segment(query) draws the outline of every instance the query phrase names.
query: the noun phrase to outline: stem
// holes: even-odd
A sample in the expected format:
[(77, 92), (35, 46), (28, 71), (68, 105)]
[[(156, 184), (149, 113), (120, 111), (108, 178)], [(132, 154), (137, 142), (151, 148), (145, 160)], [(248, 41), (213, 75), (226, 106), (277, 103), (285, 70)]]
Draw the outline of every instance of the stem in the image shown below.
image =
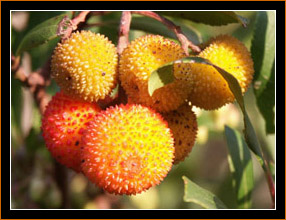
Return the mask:
[(173, 22), (166, 18), (154, 12), (150, 11), (133, 11), (130, 13), (134, 14), (138, 14), (153, 18), (154, 19), (162, 23), (166, 26), (172, 31), (173, 31), (180, 42), (184, 51), (187, 56), (189, 56), (188, 48), (189, 48), (194, 52), (198, 53), (201, 52), (201, 48), (196, 45), (189, 40), (188, 39), (182, 31), (180, 27), (180, 26), (175, 25)]
[[(47, 104), (50, 99), (49, 95), (45, 92), (45, 88), (50, 82), (50, 69), (49, 71), (50, 64), (50, 60), (47, 61), (43, 67), (34, 72), (28, 73), (27, 75), (24, 71), (24, 68), (20, 65), (19, 58), (20, 57), (14, 57), (12, 54), (11, 61), (11, 66), (12, 74), (13, 72), (15, 78), (21, 81), (30, 91), (33, 95), (36, 103), (39, 108), (41, 114), (43, 114), (45, 110)], [(17, 62), (16, 64), (14, 63)]]
[[(62, 35), (61, 41), (63, 41), (70, 37), (71, 34), (74, 29), (75, 31), (78, 27), (78, 24), (82, 22), (85, 22), (86, 18), (86, 17), (90, 11), (82, 11), (75, 17), (71, 20), (68, 19), (67, 16), (60, 22), (58, 30), (58, 35)], [(68, 25), (67, 23), (68, 21)]]
[[(50, 99), (49, 95), (46, 93), (45, 88), (50, 82), (50, 59), (45, 63), (43, 67), (34, 72), (28, 73), (26, 74), (23, 67), (20, 62), (20, 58), (13, 55), (11, 57), (11, 69), (13, 74), (15, 78), (21, 81), (23, 85), (27, 87), (33, 95), (35, 101), (40, 111), (41, 115), (43, 115), (47, 105)], [(66, 168), (61, 165), (55, 161), (54, 164), (54, 178), (61, 192), (62, 197), (62, 201), (61, 208), (69, 208), (70, 204), (69, 200), (68, 187), (67, 172)]]
[(264, 158), (264, 163), (263, 168), (267, 181), (271, 197), (272, 200), (273, 208), (275, 208), (275, 185), (272, 178), (272, 174), (271, 174), (269, 166), (267, 161)]
[(77, 27), (76, 27), (79, 23), (84, 22), (85, 22), (86, 17), (90, 11), (83, 11), (79, 13), (76, 17), (71, 20), (73, 21), (71, 21), (74, 26), (75, 30)]
[(121, 54), (124, 49), (128, 46), (129, 42), (129, 34), (131, 19), (131, 15), (130, 11), (125, 11), (123, 12), (122, 12), (119, 29), (119, 37), (118, 41), (117, 50), (118, 54)]

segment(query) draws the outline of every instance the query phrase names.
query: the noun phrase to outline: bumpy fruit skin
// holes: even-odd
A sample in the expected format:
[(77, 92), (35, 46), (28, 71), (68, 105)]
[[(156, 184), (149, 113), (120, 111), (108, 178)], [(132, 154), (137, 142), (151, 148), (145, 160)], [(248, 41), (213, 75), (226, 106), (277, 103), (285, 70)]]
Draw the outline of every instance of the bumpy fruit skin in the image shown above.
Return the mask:
[(188, 156), (192, 149), (195, 143), (195, 141), (198, 129), (197, 120), (195, 113), (192, 111), (192, 107), (187, 104), (184, 104), (176, 110), (163, 114), (164, 119), (168, 122), (168, 125), (171, 130), (172, 131), (175, 143), (174, 145), (175, 147), (175, 155), (174, 164), (177, 164), (182, 161)]
[(93, 102), (106, 97), (116, 85), (118, 74), (117, 68), (118, 58), (116, 48), (107, 38), (102, 35), (88, 31), (74, 32), (70, 37), (62, 43), (58, 44), (54, 51), (51, 62), (51, 68), (52, 76), (65, 93), (75, 98), (81, 99), (86, 101)]
[(95, 116), (101, 110), (98, 105), (85, 102), (75, 100), (61, 92), (55, 94), (50, 102), (49, 102), (42, 119), (42, 129), (43, 135), (46, 145), (48, 149), (56, 160), (60, 163), (72, 169), (77, 172), (81, 172), (80, 166), (81, 162), (80, 157), (80, 151), (81, 139), (83, 132), (86, 128), (88, 124)]
[(121, 83), (127, 94), (130, 102), (133, 103), (143, 104), (161, 112), (167, 112), (175, 109), (181, 105), (187, 97), (187, 92), (184, 88), (186, 83), (177, 80), (155, 91), (151, 97), (148, 92), (148, 79), (152, 72), (161, 66), (169, 62), (177, 60), (185, 57), (184, 51), (179, 45), (172, 41), (164, 38), (158, 35), (146, 35), (133, 40), (122, 53), (120, 57), (119, 72), (119, 76)]
[(160, 183), (170, 170), (172, 166), (174, 155), (174, 144), (172, 135), (166, 123), (160, 115), (147, 107), (139, 105), (122, 105), (111, 107), (100, 113), (96, 116), (95, 120), (91, 122), (83, 136), (81, 153), (82, 163), (82, 170), (89, 180), (110, 193), (119, 194), (136, 194), (146, 190), (151, 187)]
[[(216, 69), (211, 66), (203, 64), (184, 64), (177, 65), (176, 71), (181, 72), (181, 76), (185, 74), (185, 77), (191, 85), (189, 88), (192, 88), (188, 97), (192, 104), (206, 110), (213, 110), (221, 107), (226, 104), (234, 101), (234, 96), (228, 86), (228, 84)], [(209, 60), (214, 64), (220, 67), (236, 77), (242, 89), (243, 94), (246, 91), (252, 80), (254, 71), (251, 55), (243, 43), (231, 36), (227, 35), (221, 35), (211, 39), (206, 43), (206, 47), (198, 56)]]

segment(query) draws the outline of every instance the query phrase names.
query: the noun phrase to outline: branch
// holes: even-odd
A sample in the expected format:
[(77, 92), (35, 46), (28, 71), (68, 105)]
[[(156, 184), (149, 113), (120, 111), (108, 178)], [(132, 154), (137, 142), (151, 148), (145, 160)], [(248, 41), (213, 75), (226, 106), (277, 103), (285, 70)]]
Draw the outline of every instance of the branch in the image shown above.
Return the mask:
[[(43, 67), (34, 72), (29, 73), (25, 73), (24, 68), (20, 62), (20, 57), (15, 57), (13, 54), (11, 57), (11, 69), (13, 74), (15, 78), (21, 81), (24, 86), (28, 88), (33, 95), (35, 101), (40, 111), (41, 115), (43, 115), (45, 111), (47, 105), (50, 99), (49, 95), (45, 92), (45, 87), (50, 84), (50, 58), (43, 66)], [(61, 208), (69, 208), (70, 204), (69, 197), (68, 188), (67, 171), (65, 167), (55, 161), (54, 162), (54, 178), (60, 190), (62, 197), (62, 201)]]
[(126, 48), (129, 43), (129, 34), (131, 19), (131, 15), (130, 11), (123, 11), (122, 14), (120, 22), (119, 31), (119, 37), (118, 41), (117, 50), (118, 54), (121, 54), (124, 49)]
[(181, 29), (180, 26), (175, 25), (173, 22), (166, 18), (157, 14), (157, 13), (150, 11), (133, 11), (130, 13), (134, 14), (138, 14), (153, 18), (154, 19), (162, 23), (166, 26), (172, 31), (173, 31), (180, 42), (184, 51), (187, 56), (189, 55), (188, 48), (197, 53), (201, 52), (201, 48), (196, 45), (189, 40), (188, 39), (184, 34)]
[(71, 20), (73, 21), (71, 21), (75, 28), (76, 30), (77, 25), (82, 22), (85, 22), (86, 17), (90, 11), (83, 11), (79, 13), (76, 17)]
[(50, 60), (47, 61), (43, 67), (34, 72), (33, 72), (26, 74), (23, 67), (20, 64), (20, 57), (16, 57), (12, 54), (11, 61), (11, 66), (12, 74), (13, 72), (15, 78), (21, 81), (30, 91), (33, 95), (36, 103), (39, 108), (41, 114), (43, 114), (45, 110), (46, 106), (50, 99), (48, 95), (45, 91), (45, 87), (50, 84)]
[[(65, 29), (60, 28), (60, 29), (64, 33), (57, 33), (59, 34), (63, 34), (63, 35), (61, 40), (63, 41), (70, 37), (71, 34), (74, 29), (75, 31), (78, 27), (79, 23), (84, 22), (85, 22), (86, 18), (86, 17), (90, 11), (82, 11), (75, 17), (72, 20), (68, 20), (68, 18), (66, 17), (62, 20), (59, 26), (60, 27), (61, 27), (61, 23), (62, 25), (67, 28)], [(66, 26), (66, 22), (68, 21), (69, 23), (67, 27)]]
[(264, 157), (264, 164), (263, 168), (266, 178), (272, 201), (272, 205), (273, 207), (271, 208), (275, 208), (275, 185), (273, 181), (272, 174), (271, 174), (269, 166), (267, 161), (264, 156), (263, 159)]

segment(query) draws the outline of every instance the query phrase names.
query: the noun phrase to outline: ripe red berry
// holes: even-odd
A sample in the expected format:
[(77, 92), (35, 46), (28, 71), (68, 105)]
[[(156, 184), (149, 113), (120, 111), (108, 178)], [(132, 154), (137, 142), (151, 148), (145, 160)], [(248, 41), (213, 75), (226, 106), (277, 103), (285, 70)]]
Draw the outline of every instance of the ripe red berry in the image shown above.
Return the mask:
[(43, 135), (46, 145), (48, 149), (56, 160), (60, 163), (72, 169), (77, 172), (81, 172), (80, 165), (80, 149), (82, 133), (87, 126), (90, 120), (92, 120), (97, 113), (101, 110), (97, 104), (93, 104), (81, 101), (75, 100), (66, 95), (62, 92), (60, 92), (53, 96), (46, 109), (42, 119), (42, 127)]
[(121, 194), (136, 194), (146, 190), (151, 187), (160, 183), (170, 170), (172, 166), (174, 155), (174, 143), (172, 135), (166, 123), (160, 115), (149, 108), (138, 105), (122, 105), (111, 107), (101, 112), (96, 116), (94, 121), (91, 121), (83, 136), (81, 153), (82, 163), (82, 170), (89, 180), (110, 193)]

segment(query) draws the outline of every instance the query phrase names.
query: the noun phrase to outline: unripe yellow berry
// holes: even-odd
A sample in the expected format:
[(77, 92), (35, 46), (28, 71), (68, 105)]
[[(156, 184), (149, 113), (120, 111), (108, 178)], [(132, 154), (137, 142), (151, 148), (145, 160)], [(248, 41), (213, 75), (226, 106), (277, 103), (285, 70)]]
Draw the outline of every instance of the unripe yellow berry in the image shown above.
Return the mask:
[(174, 164), (176, 164), (182, 161), (188, 156), (192, 149), (195, 143), (195, 141), (198, 129), (197, 120), (195, 113), (192, 111), (192, 107), (187, 104), (185, 104), (176, 110), (166, 113), (163, 114), (164, 119), (168, 122), (168, 126), (171, 130), (172, 131), (175, 143), (174, 145), (175, 147), (175, 155)]
[(186, 87), (184, 82), (177, 80), (158, 89), (150, 96), (148, 92), (148, 80), (151, 73), (160, 67), (165, 64), (185, 57), (184, 51), (181, 46), (170, 40), (164, 38), (158, 35), (148, 35), (138, 38), (131, 42), (123, 52), (120, 57), (119, 72), (119, 76), (121, 83), (127, 94), (130, 102), (142, 104), (162, 112), (170, 111), (178, 108), (185, 100), (188, 94), (186, 89), (183, 88)]
[(65, 93), (75, 98), (77, 98), (92, 102), (105, 98), (115, 86), (117, 81), (117, 66), (118, 60), (116, 48), (107, 38), (102, 35), (94, 33), (90, 31), (83, 31), (74, 33), (66, 40), (62, 43), (59, 43), (55, 49), (52, 57), (51, 68), (52, 76)]
[[(208, 110), (213, 110), (221, 107), (226, 104), (234, 101), (234, 96), (231, 91), (226, 80), (221, 75), (214, 67), (205, 64), (189, 63), (176, 64), (175, 72), (181, 72), (180, 79), (185, 78), (189, 84), (189, 99), (193, 105)], [(226, 35), (221, 35), (207, 41), (206, 47), (198, 56), (209, 60), (214, 64), (225, 70), (234, 76), (238, 81), (244, 94), (251, 82), (254, 73), (253, 62), (250, 54), (244, 44), (234, 37)]]

